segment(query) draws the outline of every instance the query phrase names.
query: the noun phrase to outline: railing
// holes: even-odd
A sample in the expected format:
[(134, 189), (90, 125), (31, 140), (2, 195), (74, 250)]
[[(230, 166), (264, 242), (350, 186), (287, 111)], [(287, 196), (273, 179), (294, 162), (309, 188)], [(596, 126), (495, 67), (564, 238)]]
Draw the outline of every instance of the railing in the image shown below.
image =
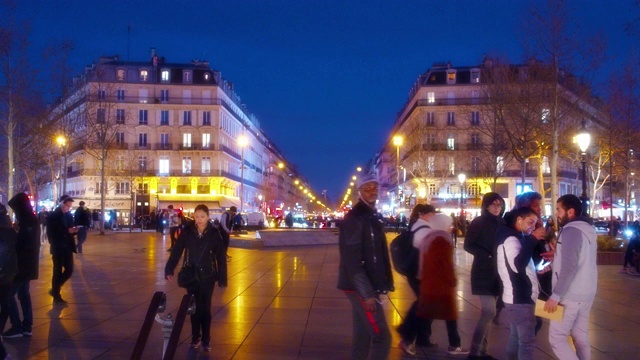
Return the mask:
[(154, 149), (157, 150), (173, 150), (173, 144), (169, 143), (157, 143), (155, 144), (154, 145)]
[(156, 314), (164, 311), (166, 307), (166, 296), (164, 292), (155, 292), (152, 298), (141, 329), (132, 354), (130, 360), (140, 360), (144, 351)]

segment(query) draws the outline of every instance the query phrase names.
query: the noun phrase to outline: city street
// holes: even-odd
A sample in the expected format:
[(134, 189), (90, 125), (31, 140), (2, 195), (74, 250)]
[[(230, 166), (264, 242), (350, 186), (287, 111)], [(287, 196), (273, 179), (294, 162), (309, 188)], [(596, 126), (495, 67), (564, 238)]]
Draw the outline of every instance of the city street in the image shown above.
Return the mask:
[[(348, 359), (351, 336), (351, 311), (347, 299), (336, 287), (339, 257), (337, 244), (305, 247), (255, 249), (233, 248), (228, 251), (233, 258), (229, 265), (229, 287), (215, 289), (213, 296), (212, 353), (189, 349), (190, 323), (186, 320), (175, 359)], [(163, 280), (164, 266), (168, 256), (168, 237), (154, 232), (133, 233), (123, 232), (109, 232), (103, 237), (91, 232), (82, 253), (75, 257), (76, 268), (72, 278), (62, 289), (62, 296), (70, 303), (65, 307), (54, 305), (47, 292), (50, 287), (51, 263), (48, 245), (43, 246), (40, 267), (40, 279), (31, 282), (34, 316), (33, 336), (4, 340), (7, 350), (17, 359), (126, 359), (130, 357), (152, 294), (156, 291), (165, 291), (167, 295), (167, 311), (175, 315), (184, 290)], [(633, 359), (640, 351), (638, 331), (640, 327), (640, 277), (617, 274), (618, 266), (599, 266), (599, 288), (591, 319), (592, 359)], [(472, 258), (463, 251), (460, 242), (456, 251), (460, 318), (458, 322), (463, 346), (467, 348), (479, 313), (479, 301), (470, 293), (469, 272)], [(396, 291), (384, 299), (387, 319), (392, 327), (397, 326), (413, 300), (413, 295), (405, 280), (396, 274)], [(434, 321), (432, 341), (439, 343), (438, 349), (419, 352), (417, 359), (461, 358), (446, 354), (447, 338), (443, 321)], [(143, 359), (161, 359), (163, 334), (159, 324), (154, 323)], [(504, 360), (508, 330), (501, 325), (491, 334), (489, 354)], [(536, 359), (552, 359), (545, 325), (537, 338)], [(403, 356), (397, 346), (399, 339), (396, 332), (392, 331), (394, 338), (391, 358), (399, 360)]]

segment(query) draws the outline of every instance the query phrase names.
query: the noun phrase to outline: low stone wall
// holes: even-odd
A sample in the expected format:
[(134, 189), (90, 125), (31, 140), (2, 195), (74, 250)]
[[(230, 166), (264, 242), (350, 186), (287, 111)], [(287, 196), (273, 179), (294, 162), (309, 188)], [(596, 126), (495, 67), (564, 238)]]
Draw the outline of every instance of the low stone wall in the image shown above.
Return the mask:
[(288, 229), (284, 230), (280, 229), (278, 230), (267, 230), (259, 231), (259, 239), (257, 234), (256, 240), (261, 240), (265, 247), (274, 246), (290, 246), (313, 245), (317, 245), (338, 244), (338, 236), (337, 229)]
[(597, 265), (617, 265), (622, 266), (624, 261), (624, 252), (597, 252)]

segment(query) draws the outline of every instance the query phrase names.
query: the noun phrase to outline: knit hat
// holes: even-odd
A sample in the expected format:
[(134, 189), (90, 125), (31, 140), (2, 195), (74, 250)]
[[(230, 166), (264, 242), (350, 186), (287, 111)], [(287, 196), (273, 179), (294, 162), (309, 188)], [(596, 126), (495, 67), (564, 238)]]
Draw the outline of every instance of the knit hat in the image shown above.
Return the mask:
[(445, 214), (441, 213), (437, 213), (429, 219), (428, 222), (432, 229), (436, 230), (440, 230), (444, 231), (449, 232), (453, 222), (453, 219), (449, 216)]
[(374, 183), (379, 184), (376, 174), (366, 174), (358, 178), (357, 188), (359, 189), (363, 186), (368, 183)]

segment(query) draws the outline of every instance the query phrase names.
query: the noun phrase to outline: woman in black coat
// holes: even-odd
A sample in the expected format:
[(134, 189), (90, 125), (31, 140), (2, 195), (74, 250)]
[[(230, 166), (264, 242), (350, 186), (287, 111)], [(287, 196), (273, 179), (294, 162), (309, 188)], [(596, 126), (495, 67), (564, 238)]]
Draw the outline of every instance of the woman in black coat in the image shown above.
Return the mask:
[(220, 233), (209, 221), (209, 210), (205, 205), (201, 204), (194, 209), (194, 223), (188, 226), (179, 236), (168, 260), (165, 269), (165, 278), (169, 281), (173, 281), (174, 271), (185, 249), (187, 261), (196, 264), (201, 279), (198, 285), (187, 289), (187, 293), (195, 295), (196, 311), (191, 317), (192, 335), (191, 348), (197, 348), (201, 340), (203, 351), (211, 351), (210, 342), (211, 310), (211, 299), (216, 281), (220, 287), (227, 287), (227, 264), (225, 248)]
[(469, 358), (488, 358), (487, 350), (492, 321), (496, 315), (496, 305), (498, 297), (501, 293), (501, 282), (497, 270), (497, 265), (495, 256), (496, 248), (496, 232), (499, 225), (504, 223), (502, 216), (505, 210), (505, 201), (499, 194), (490, 192), (483, 196), (480, 216), (474, 219), (468, 227), (464, 244), (464, 249), (474, 256), (471, 272), (471, 280), (472, 294), (480, 296), (481, 308), (481, 315), (473, 335)]
[[(8, 300), (10, 297), (11, 284), (15, 275), (18, 270), (17, 258), (15, 249), (16, 243), (16, 234), (13, 228), (5, 206), (0, 203), (0, 327), (4, 329), (8, 315)], [(6, 359), (7, 353), (0, 339), (0, 359)]]
[[(2, 335), (7, 338), (27, 336), (31, 336), (33, 320), (32, 306), (30, 292), (30, 281), (38, 279), (39, 271), (40, 239), (40, 228), (37, 217), (34, 212), (27, 194), (23, 193), (18, 193), (7, 203), (14, 211), (16, 216), (18, 228), (16, 248), (18, 263), (18, 272), (14, 279), (11, 289), (11, 297), (9, 301), (9, 315), (12, 327)], [(20, 320), (20, 314), (14, 297), (16, 293), (20, 303), (24, 320)]]

